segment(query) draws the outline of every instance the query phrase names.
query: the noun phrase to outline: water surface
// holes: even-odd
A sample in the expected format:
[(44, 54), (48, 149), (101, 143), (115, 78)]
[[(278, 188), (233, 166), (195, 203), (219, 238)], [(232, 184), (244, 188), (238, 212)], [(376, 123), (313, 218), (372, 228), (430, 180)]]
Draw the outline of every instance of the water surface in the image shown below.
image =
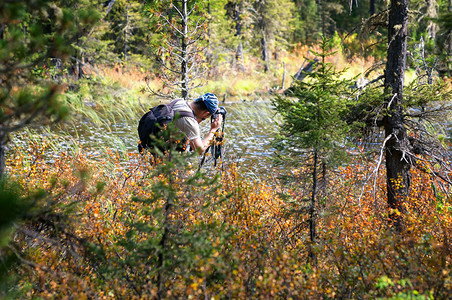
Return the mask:
[[(224, 159), (229, 162), (233, 161), (238, 163), (241, 172), (248, 176), (260, 177), (264, 174), (268, 174), (274, 149), (271, 144), (278, 128), (273, 108), (270, 102), (246, 102), (236, 103), (221, 103), (227, 110), (224, 129), (225, 133)], [(122, 120), (116, 120), (115, 124), (107, 125), (97, 125), (87, 120), (73, 123), (75, 124), (61, 126), (58, 133), (67, 134), (85, 148), (90, 148), (94, 151), (103, 147), (129, 152), (137, 151), (137, 143), (138, 139), (137, 128), (138, 121), (141, 116), (137, 116)], [(210, 128), (208, 119), (200, 124), (203, 136)], [(58, 146), (63, 149), (69, 147), (71, 143), (63, 142)], [(213, 161), (205, 161), (206, 168), (213, 165)]]

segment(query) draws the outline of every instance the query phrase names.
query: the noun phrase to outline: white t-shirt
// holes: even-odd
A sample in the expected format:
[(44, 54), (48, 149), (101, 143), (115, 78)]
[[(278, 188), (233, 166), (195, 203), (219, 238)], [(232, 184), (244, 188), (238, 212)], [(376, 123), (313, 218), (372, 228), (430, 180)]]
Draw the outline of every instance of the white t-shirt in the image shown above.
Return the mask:
[[(198, 123), (195, 118), (187, 117), (181, 117), (175, 121), (175, 125), (179, 130), (183, 132), (188, 140), (193, 140), (201, 137), (200, 128)], [(175, 111), (179, 111), (192, 112), (191, 108), (185, 100), (181, 98), (179, 101), (174, 104), (173, 109)]]

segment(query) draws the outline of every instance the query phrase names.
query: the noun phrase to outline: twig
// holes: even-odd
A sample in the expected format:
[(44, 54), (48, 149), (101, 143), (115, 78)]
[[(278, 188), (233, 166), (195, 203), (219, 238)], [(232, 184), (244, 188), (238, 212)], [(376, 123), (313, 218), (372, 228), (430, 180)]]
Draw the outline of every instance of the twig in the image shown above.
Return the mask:
[(390, 101), (387, 106), (388, 111), (389, 110), (392, 103), (395, 98), (396, 98), (397, 94), (398, 93), (395, 93)]

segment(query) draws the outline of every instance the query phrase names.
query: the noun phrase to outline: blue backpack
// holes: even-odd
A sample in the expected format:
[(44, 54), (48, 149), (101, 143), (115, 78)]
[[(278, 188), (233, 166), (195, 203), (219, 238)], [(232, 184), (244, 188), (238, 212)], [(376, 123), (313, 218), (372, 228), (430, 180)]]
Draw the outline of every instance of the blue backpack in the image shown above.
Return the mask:
[(138, 145), (138, 149), (141, 153), (145, 147), (147, 149), (152, 149), (156, 146), (163, 152), (169, 148), (163, 149), (158, 145), (154, 145), (153, 140), (151, 136), (158, 138), (161, 134), (162, 129), (168, 124), (174, 121), (176, 117), (190, 117), (196, 119), (193, 112), (179, 111), (173, 110), (173, 106), (179, 101), (183, 101), (180, 99), (176, 99), (171, 102), (167, 105), (165, 104), (161, 104), (157, 106), (152, 108), (146, 113), (142, 116), (139, 122), (138, 129), (138, 133), (140, 140), (140, 144)]

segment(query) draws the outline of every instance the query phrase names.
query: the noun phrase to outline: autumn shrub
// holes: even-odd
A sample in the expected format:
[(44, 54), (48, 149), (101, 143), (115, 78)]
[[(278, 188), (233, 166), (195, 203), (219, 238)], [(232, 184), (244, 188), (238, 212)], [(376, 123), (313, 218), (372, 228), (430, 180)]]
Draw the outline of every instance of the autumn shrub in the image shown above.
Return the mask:
[[(309, 186), (283, 185), (274, 182), (252, 181), (242, 176), (234, 165), (229, 165), (218, 171), (219, 178), (208, 178), (185, 165), (183, 157), (157, 165), (149, 165), (149, 157), (132, 152), (123, 155), (107, 149), (101, 157), (92, 155), (81, 147), (72, 155), (63, 152), (49, 160), (46, 143), (35, 140), (18, 144), (8, 156), (8, 175), (23, 187), (16, 193), (22, 196), (38, 195), (35, 212), (15, 223), (14, 232), (8, 234), (10, 254), (17, 258), (13, 264), (5, 265), (5, 249), (1, 253), (3, 270), (11, 279), (2, 294), (19, 298), (62, 298), (68, 296), (76, 298), (187, 298), (278, 298), (282, 299), (351, 298), (371, 299), (413, 297), (446, 299), (451, 291), (451, 249), (452, 219), (450, 198), (440, 189), (432, 190), (431, 175), (413, 170), (410, 198), (407, 202), (406, 231), (401, 234), (395, 233), (388, 224), (384, 170), (374, 172), (375, 164), (356, 158), (347, 165), (330, 170), (327, 175), (328, 181), (318, 199), (318, 238), (313, 245), (309, 238), (307, 224), (309, 216), (304, 210), (297, 209), (309, 193)], [(309, 251), (316, 251), (317, 265), (308, 262)], [(287, 168), (293, 176), (303, 176), (302, 170)]]

